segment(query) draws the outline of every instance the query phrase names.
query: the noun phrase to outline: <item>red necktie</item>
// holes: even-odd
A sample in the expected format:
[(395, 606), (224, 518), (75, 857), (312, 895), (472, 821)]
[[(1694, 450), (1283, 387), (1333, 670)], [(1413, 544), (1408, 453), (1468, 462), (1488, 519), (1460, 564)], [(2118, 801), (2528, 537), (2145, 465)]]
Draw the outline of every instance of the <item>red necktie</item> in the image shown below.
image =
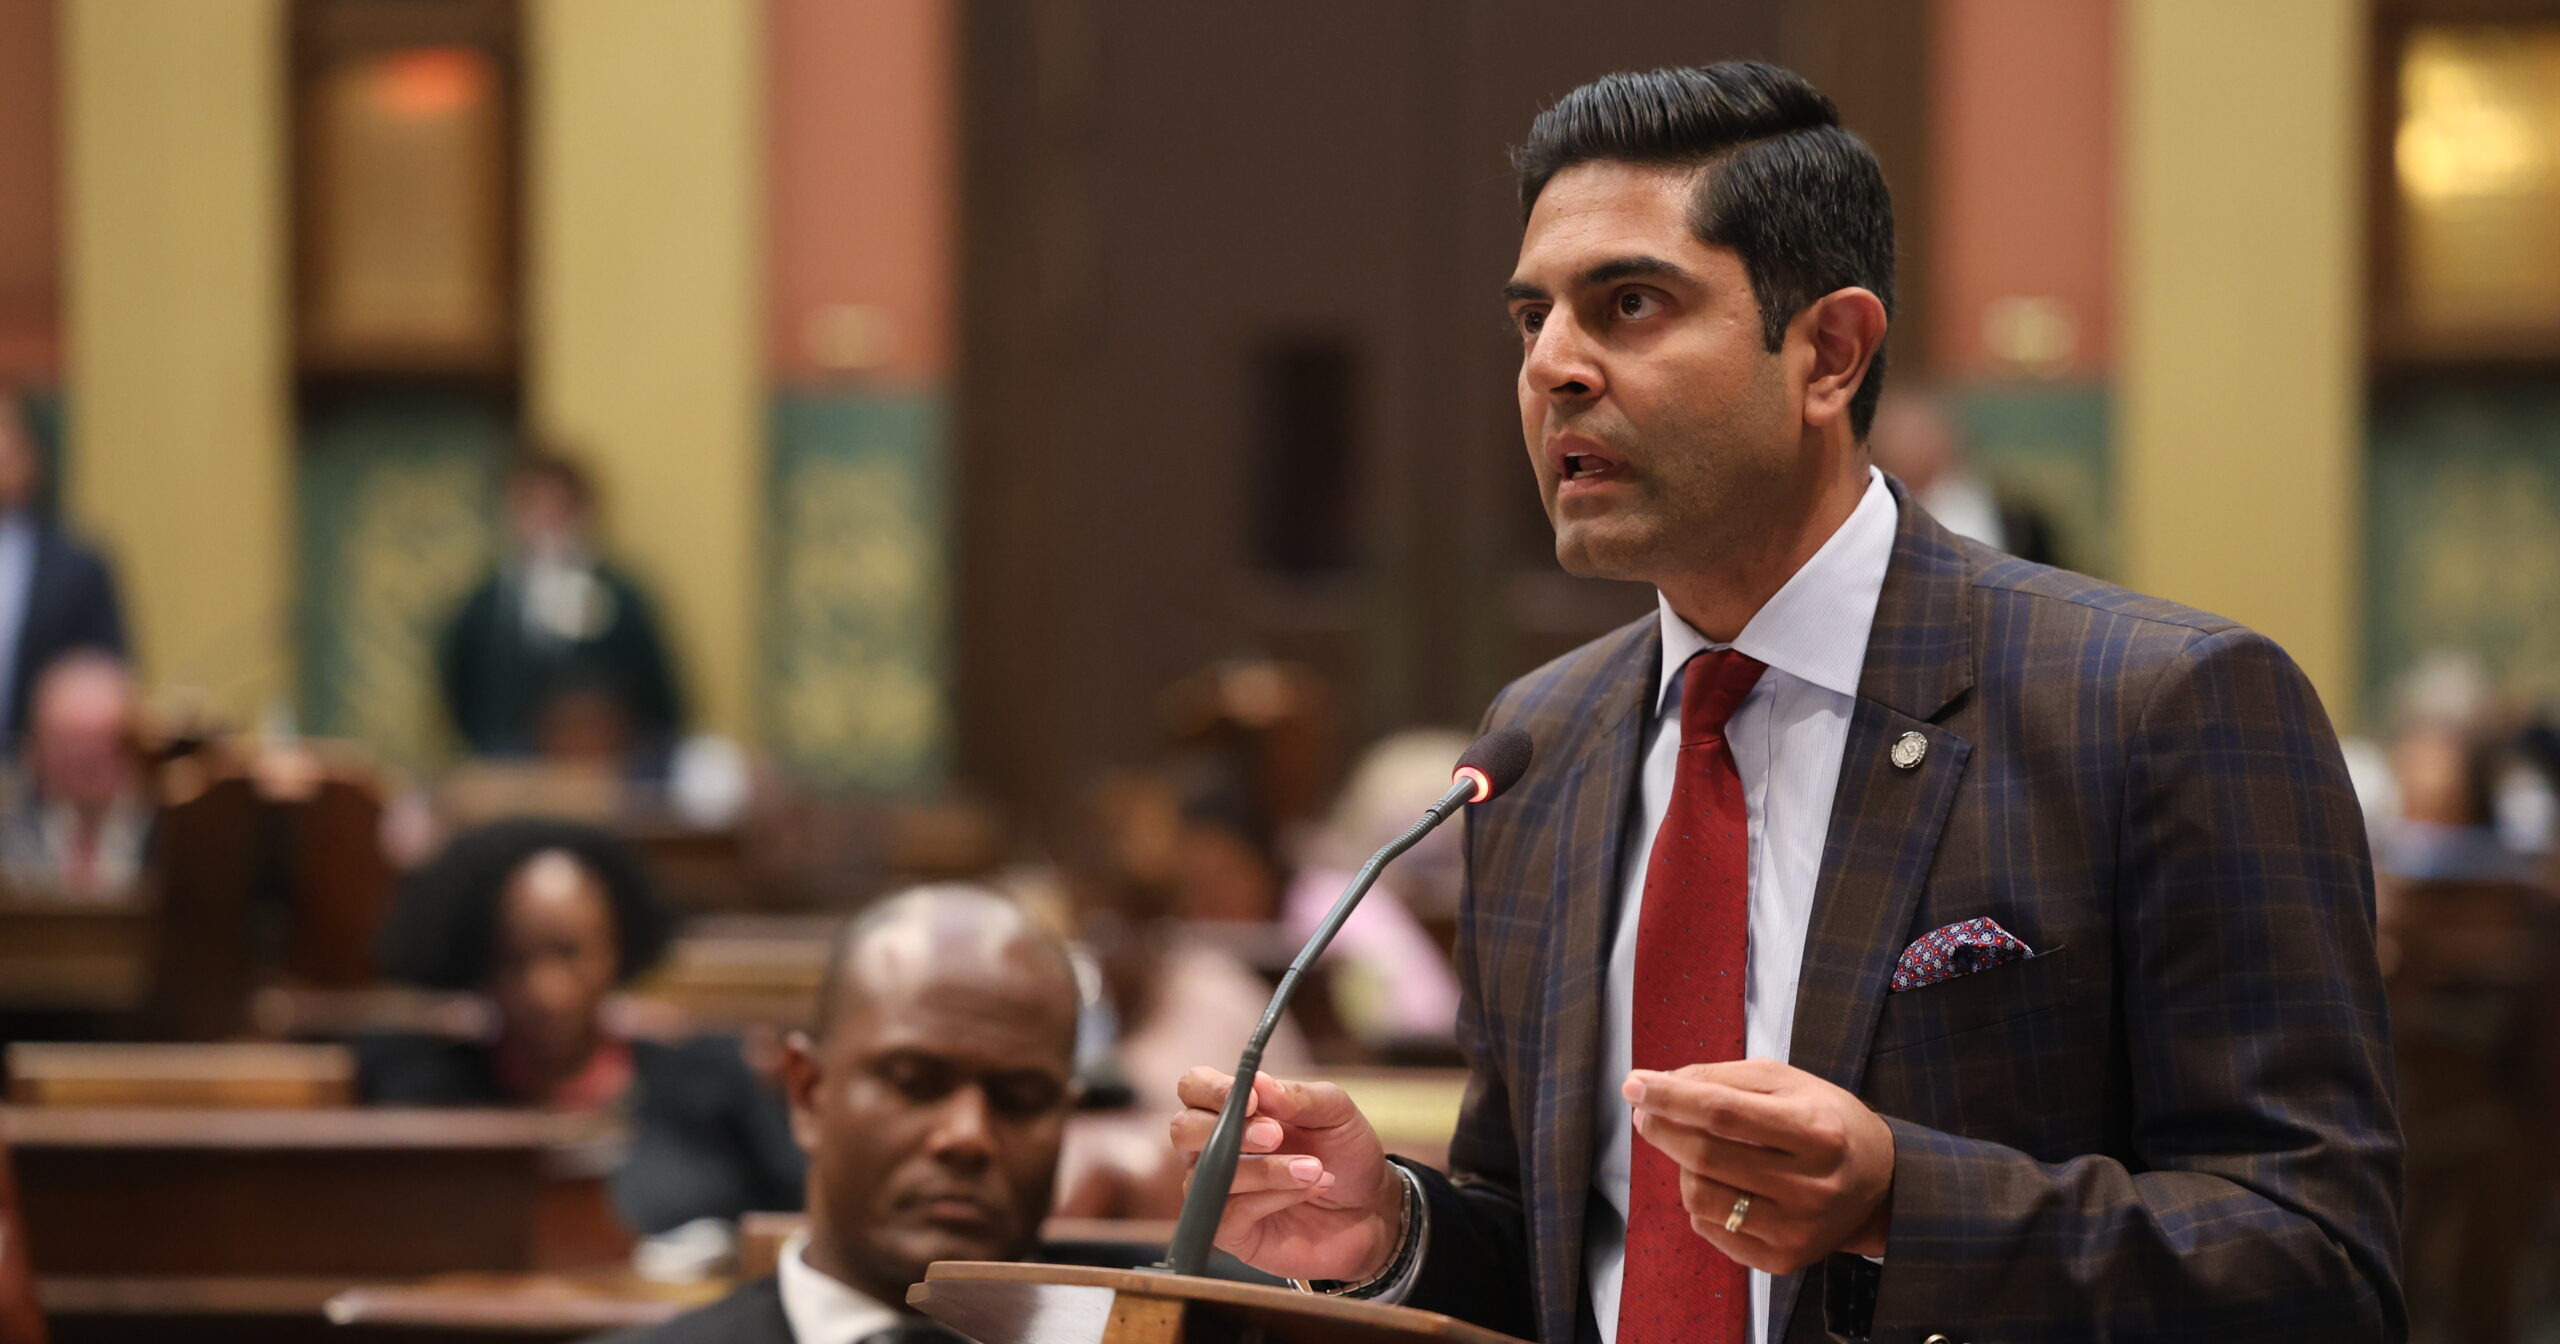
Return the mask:
[[(1748, 819), (1743, 786), (1724, 732), (1727, 720), (1763, 672), (1763, 664), (1731, 649), (1698, 654), (1684, 670), (1680, 743), (1673, 791), (1652, 848), (1642, 895), (1633, 990), (1633, 1067), (1659, 1071), (1744, 1057), (1748, 930)], [(1639, 1135), (1633, 1138), (1623, 1285), (1616, 1344), (1745, 1344), (1750, 1304), (1748, 1271), (1697, 1234), (1681, 1201), (1678, 1166)]]

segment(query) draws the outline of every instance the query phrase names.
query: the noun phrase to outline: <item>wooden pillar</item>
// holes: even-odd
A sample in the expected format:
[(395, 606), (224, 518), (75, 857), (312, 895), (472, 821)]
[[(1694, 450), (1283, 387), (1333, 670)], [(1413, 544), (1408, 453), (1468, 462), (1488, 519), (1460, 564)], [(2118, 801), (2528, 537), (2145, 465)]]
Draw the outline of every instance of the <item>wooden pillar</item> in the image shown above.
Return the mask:
[(279, 0), (69, 0), (62, 13), (70, 470), (67, 495), (72, 516), (114, 548), (140, 658), (152, 682), (239, 723), (291, 692), (294, 667), (290, 642), (291, 440), (288, 405), (284, 192), (283, 37)]
[(2253, 0), (2238, 4), (2123, 0), (2120, 53), (2123, 212), (2120, 218), (2117, 450), (2126, 564), (2132, 586), (2241, 620), (2278, 640), (2306, 668), (2339, 723), (2354, 719), (2362, 561), (2363, 131), (2368, 14), (2365, 0)]
[(531, 58), (529, 113), (530, 396), (535, 424), (595, 468), (604, 493), (608, 548), (642, 577), (662, 603), (697, 728), (747, 734), (757, 630), (757, 497), (762, 475), (762, 5), (734, 0), (533, 0), (525, 10)]

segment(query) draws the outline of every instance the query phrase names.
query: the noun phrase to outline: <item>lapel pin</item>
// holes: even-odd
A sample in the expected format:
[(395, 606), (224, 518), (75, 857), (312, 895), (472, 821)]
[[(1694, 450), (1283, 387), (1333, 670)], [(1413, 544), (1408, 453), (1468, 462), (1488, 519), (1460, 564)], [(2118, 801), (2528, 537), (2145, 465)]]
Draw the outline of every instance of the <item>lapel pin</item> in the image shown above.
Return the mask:
[(1890, 750), (1890, 760), (1895, 767), (1905, 770), (1916, 768), (1923, 760), (1927, 751), (1927, 739), (1921, 734), (1914, 731), (1905, 733), (1895, 742)]

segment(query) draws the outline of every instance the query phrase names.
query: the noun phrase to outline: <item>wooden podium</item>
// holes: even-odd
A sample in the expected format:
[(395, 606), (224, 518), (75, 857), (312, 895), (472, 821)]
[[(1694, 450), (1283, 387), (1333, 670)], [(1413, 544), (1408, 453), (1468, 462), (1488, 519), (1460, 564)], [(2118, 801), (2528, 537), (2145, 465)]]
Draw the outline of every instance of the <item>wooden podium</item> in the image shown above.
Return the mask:
[(944, 1261), (929, 1266), (925, 1280), (909, 1289), (910, 1305), (983, 1344), (1412, 1344), (1419, 1341), (1455, 1341), (1459, 1344), (1521, 1344), (1516, 1339), (1439, 1314), (1384, 1304), (1171, 1273), (1015, 1263)]

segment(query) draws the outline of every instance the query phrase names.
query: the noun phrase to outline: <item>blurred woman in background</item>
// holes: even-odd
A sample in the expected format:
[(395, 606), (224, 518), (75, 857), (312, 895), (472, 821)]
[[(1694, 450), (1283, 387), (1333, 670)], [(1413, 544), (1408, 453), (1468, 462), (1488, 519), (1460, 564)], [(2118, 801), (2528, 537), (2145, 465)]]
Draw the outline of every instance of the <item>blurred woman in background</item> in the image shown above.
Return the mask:
[[(630, 1038), (612, 1029), (608, 1005), (614, 991), (655, 965), (670, 939), (673, 919), (633, 852), (609, 834), (572, 823), (519, 819), (467, 832), (409, 878), (388, 921), (382, 959), (386, 975), (429, 988), (485, 993), (495, 1011), (493, 1028), (483, 1039), (375, 1038), (361, 1048), (360, 1088), (371, 1103), (422, 1106), (524, 1106), (564, 1113), (609, 1113), (627, 1124), (632, 1149), (611, 1183), (622, 1217), (635, 1232), (653, 1236), (705, 1220), (727, 1225), (750, 1210), (796, 1209), (804, 1170), (777, 1092), (750, 1070), (733, 1040), (714, 1038), (669, 1042)], [(692, 1238), (716, 1240), (713, 1228), (700, 1228)]]

